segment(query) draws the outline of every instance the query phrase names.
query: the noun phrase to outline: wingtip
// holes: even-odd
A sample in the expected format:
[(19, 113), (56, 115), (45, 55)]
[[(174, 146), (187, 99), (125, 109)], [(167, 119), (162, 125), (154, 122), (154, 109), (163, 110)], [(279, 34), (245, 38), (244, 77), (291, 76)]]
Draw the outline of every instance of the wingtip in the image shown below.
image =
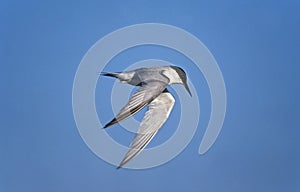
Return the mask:
[(115, 120), (117, 119), (115, 118), (112, 120), (103, 127), (102, 129), (104, 129), (108, 128), (108, 127), (113, 125), (119, 121)]
[(119, 165), (119, 166), (115, 168), (118, 170), (123, 166)]
[(101, 129), (105, 129), (109, 126), (108, 125), (107, 123), (106, 125), (100, 128)]
[(124, 168), (122, 167), (127, 163), (125, 162), (122, 160), (122, 161), (119, 165), (119, 166), (115, 168), (119, 170), (120, 168)]

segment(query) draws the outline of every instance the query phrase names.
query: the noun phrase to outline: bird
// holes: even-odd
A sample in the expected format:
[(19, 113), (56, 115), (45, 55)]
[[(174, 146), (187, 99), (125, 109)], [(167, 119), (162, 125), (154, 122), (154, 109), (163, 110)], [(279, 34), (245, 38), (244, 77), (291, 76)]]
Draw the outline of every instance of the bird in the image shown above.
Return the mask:
[(138, 86), (139, 88), (132, 96), (122, 109), (118, 113), (114, 118), (103, 127), (105, 129), (117, 123), (130, 117), (138, 112), (145, 107), (149, 106), (141, 122), (138, 130), (133, 140), (130, 145), (129, 149), (120, 163), (117, 169), (121, 168), (133, 158), (137, 156), (147, 145), (167, 120), (172, 110), (175, 103), (175, 100), (171, 93), (168, 91), (167, 86), (174, 84), (182, 84), (190, 95), (192, 95), (187, 83), (187, 76), (184, 70), (177, 66), (155, 66), (151, 67), (145, 67), (127, 71), (119, 72), (103, 72), (99, 75), (117, 78), (122, 83), (126, 83), (134, 86)]

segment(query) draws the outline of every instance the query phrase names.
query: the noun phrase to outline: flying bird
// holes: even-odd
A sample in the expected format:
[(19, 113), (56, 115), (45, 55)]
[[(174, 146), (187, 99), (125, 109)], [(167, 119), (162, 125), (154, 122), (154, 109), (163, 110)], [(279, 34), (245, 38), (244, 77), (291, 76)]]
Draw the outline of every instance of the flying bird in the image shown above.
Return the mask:
[(153, 67), (150, 67), (121, 72), (106, 73), (106, 72), (101, 73), (101, 75), (117, 78), (123, 83), (128, 83), (128, 84), (141, 87), (132, 95), (128, 102), (110, 122), (106, 124), (103, 128), (106, 128), (130, 117), (148, 105), (148, 109), (133, 140), (130, 145), (130, 148), (117, 168), (120, 168), (141, 152), (152, 139), (168, 118), (175, 102), (174, 98), (167, 89), (167, 86), (173, 84), (183, 84), (187, 91), (192, 96), (191, 92), (187, 84), (187, 76), (182, 68), (175, 66), (157, 66)]

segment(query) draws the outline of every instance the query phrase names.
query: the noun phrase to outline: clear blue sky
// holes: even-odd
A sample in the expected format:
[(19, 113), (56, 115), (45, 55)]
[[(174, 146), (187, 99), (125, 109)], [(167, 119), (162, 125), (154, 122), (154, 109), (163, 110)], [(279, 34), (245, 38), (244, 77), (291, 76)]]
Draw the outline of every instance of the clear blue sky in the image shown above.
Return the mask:
[[(37, 1), (10, 1), (1, 1), (0, 8), (1, 31), (0, 29), (1, 83), (0, 181), (0, 191), (7, 192), (53, 191), (57, 192), (70, 191), (141, 191), (145, 192), (172, 191), (228, 191), (232, 192), (249, 191), (300, 191), (300, 122), (300, 92), (299, 88), (300, 78), (300, 5), (299, 1), (182, 1), (178, 4), (173, 1)], [(198, 155), (198, 148), (209, 117), (209, 92), (202, 77), (195, 74), (193, 68), (185, 69), (192, 81), (200, 81), (197, 90), (201, 98), (201, 121), (196, 134), (192, 141), (182, 153), (167, 164), (152, 169), (135, 171), (122, 169), (117, 171), (113, 166), (100, 159), (90, 151), (78, 133), (72, 113), (72, 86), (75, 73), (83, 56), (96, 41), (108, 33), (125, 26), (145, 22), (155, 22), (169, 24), (185, 29), (199, 38), (213, 53), (222, 71), (227, 88), (228, 104), (226, 117), (222, 131), (213, 147), (203, 156)], [(133, 50), (120, 54), (107, 69), (117, 71), (141, 59), (157, 58), (177, 62), (185, 59), (174, 54), (145, 47), (138, 50)], [(176, 106), (167, 125), (153, 142), (162, 142), (167, 128), (179, 122), (175, 120), (180, 107)], [(109, 129), (112, 135), (121, 138), (124, 133), (117, 125)], [(108, 104), (104, 110), (109, 112), (99, 118), (105, 123), (112, 118), (112, 112)], [(106, 79), (104, 84), (109, 88), (113, 83), (113, 79)], [(97, 96), (102, 99), (101, 90), (97, 86)]]

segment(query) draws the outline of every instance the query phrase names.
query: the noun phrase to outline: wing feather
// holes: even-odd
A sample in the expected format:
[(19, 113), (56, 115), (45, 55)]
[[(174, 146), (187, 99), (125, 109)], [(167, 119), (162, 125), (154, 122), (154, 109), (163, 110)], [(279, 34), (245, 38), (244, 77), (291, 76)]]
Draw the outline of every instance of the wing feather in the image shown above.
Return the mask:
[(118, 168), (122, 167), (125, 164), (141, 152), (151, 140), (166, 121), (174, 105), (175, 101), (172, 95), (168, 92), (163, 92), (155, 99), (149, 104), (149, 107), (140, 125), (140, 127), (137, 134), (136, 134), (134, 139), (131, 144), (129, 150), (120, 164)]
[(112, 120), (103, 127), (106, 128), (119, 122), (128, 118), (133, 115), (139, 111), (144, 107), (149, 104), (149, 103), (163, 92), (167, 85), (165, 82), (159, 81), (153, 81), (145, 83), (144, 83), (130, 99), (127, 104), (123, 107), (113, 120)]

